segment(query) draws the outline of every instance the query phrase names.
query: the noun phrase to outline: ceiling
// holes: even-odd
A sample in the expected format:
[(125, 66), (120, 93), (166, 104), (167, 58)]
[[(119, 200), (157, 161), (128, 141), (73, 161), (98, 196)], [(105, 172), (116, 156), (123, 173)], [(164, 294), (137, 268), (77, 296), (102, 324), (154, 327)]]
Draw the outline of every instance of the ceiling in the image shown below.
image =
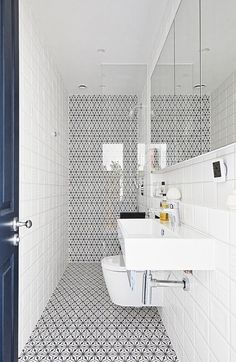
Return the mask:
[[(130, 78), (130, 72), (125, 72), (129, 75), (126, 80), (121, 64), (143, 64), (148, 63), (165, 11), (166, 0), (39, 0), (28, 0), (32, 8), (34, 17), (42, 35), (53, 56), (54, 60), (60, 71), (69, 93), (96, 94), (103, 93), (106, 80), (106, 73), (101, 65), (103, 63), (116, 64), (116, 72), (112, 72), (118, 80), (120, 74), (128, 86)], [(88, 88), (84, 90), (78, 90), (78, 84), (86, 84)], [(98, 48), (105, 49), (105, 52), (97, 52)], [(112, 91), (111, 82), (107, 88)], [(117, 85), (115, 91), (120, 92)], [(108, 78), (111, 80), (110, 71)], [(124, 86), (121, 91), (124, 92)]]
[(107, 95), (112, 94), (123, 95), (127, 94), (132, 95), (136, 95), (139, 97), (141, 97), (147, 77), (147, 66), (144, 64), (101, 64), (101, 93)]

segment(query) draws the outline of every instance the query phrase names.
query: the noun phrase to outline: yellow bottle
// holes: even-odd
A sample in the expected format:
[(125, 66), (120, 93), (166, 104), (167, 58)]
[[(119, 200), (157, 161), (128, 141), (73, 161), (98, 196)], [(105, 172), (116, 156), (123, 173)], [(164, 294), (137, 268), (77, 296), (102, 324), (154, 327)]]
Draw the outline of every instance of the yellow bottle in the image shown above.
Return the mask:
[(168, 212), (167, 212), (164, 210), (169, 208), (168, 202), (167, 204), (166, 194), (163, 194), (163, 198), (161, 203), (160, 204), (161, 209), (160, 214), (160, 222), (163, 223), (169, 222), (169, 216)]

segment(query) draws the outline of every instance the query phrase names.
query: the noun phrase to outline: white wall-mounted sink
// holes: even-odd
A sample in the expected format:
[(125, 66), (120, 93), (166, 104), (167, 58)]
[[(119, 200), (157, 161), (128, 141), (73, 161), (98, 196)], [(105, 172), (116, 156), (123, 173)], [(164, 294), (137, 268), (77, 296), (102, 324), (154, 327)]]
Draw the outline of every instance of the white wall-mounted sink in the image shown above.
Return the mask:
[(215, 240), (201, 233), (190, 227), (184, 226), (176, 227), (173, 231), (169, 224), (161, 224), (159, 220), (155, 219), (118, 219), (118, 229), (119, 239), (127, 271), (128, 270), (211, 270), (215, 269)]

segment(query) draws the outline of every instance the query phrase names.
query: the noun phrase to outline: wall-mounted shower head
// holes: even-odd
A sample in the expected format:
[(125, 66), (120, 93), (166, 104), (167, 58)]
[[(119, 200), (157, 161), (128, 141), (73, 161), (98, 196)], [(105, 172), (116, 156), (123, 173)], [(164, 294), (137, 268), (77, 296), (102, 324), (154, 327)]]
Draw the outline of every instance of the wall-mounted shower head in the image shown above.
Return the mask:
[(135, 114), (135, 111), (140, 109), (147, 108), (147, 106), (144, 106), (141, 102), (140, 104), (135, 106), (131, 109), (130, 110), (129, 114), (130, 118), (133, 118)]

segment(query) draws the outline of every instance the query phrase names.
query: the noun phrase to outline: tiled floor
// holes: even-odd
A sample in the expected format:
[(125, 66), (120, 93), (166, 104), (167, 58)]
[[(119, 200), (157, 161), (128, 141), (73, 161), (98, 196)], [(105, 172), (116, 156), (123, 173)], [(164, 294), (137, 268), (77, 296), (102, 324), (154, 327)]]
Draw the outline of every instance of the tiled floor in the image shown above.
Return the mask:
[(78, 361), (82, 362), (89, 361), (102, 361), (106, 362), (113, 361), (119, 362), (154, 361), (178, 361), (156, 308), (125, 308), (114, 305), (110, 300), (104, 282), (100, 265), (96, 263), (86, 263), (80, 264), (74, 263), (69, 265), (58, 287), (51, 298), (38, 324), (20, 357), (20, 362), (27, 361)]

